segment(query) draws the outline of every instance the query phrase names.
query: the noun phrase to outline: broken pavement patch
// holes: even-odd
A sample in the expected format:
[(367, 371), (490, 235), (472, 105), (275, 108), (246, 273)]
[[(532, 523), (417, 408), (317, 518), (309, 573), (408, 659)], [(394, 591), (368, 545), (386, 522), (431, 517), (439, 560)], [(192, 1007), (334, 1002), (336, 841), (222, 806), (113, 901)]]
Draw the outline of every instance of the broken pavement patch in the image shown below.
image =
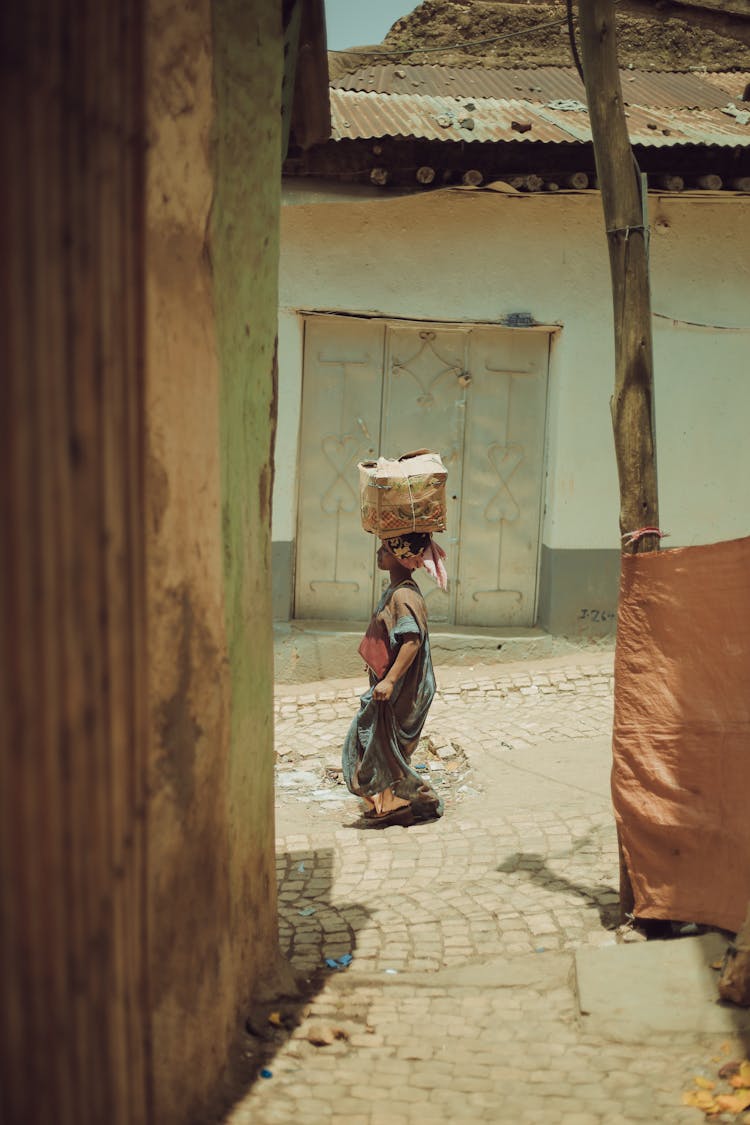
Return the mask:
[(719, 934), (709, 933), (698, 937), (667, 941), (653, 941), (635, 945), (612, 945), (594, 949), (582, 948), (576, 951), (575, 959), (579, 1009), (590, 1029), (611, 1039), (622, 1042), (641, 1042), (650, 1034), (663, 1032), (696, 1035), (707, 1033), (734, 1034), (750, 1031), (750, 1011), (722, 1002), (718, 995), (716, 974), (710, 966), (726, 949), (726, 940)]

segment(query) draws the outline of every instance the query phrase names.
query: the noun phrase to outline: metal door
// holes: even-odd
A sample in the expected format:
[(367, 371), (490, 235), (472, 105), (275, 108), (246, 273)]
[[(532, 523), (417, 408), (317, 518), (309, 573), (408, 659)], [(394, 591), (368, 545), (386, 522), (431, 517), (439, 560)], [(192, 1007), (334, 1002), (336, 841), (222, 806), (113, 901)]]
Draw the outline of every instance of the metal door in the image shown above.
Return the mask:
[(444, 593), (424, 574), (415, 574), (427, 602), (430, 620), (434, 623), (452, 623), (456, 621), (457, 586), (459, 555), (457, 548), (461, 522), (461, 496), (467, 387), (470, 379), (468, 373), (470, 329), (404, 325), (388, 325), (386, 336), (382, 442), (383, 456), (396, 457), (410, 450), (425, 448), (439, 451), (448, 470), (448, 524), (446, 533), (440, 537), (447, 551), (448, 593)]
[(471, 330), (470, 359), (471, 382), (468, 392), (460, 534), (457, 621), (466, 626), (531, 626), (534, 622), (542, 496), (549, 337), (536, 331), (476, 327)]
[(381, 322), (342, 317), (313, 317), (306, 321), (302, 407), (296, 577), (295, 615), (300, 618), (340, 620), (367, 620), (372, 612), (375, 537), (361, 531), (357, 462), (379, 456), (384, 327)]
[(448, 553), (449, 593), (444, 594), (418, 573), (433, 623), (485, 626), (532, 625), (534, 620), (543, 471), (548, 339), (544, 333), (479, 326), (448, 326), (318, 316), (307, 320), (300, 460), (300, 489), (295, 613), (298, 617), (363, 620), (368, 617), (382, 580), (374, 568), (375, 539), (360, 530), (357, 461), (380, 454), (391, 457), (421, 447), (439, 450), (448, 469), (448, 529), (441, 539)]

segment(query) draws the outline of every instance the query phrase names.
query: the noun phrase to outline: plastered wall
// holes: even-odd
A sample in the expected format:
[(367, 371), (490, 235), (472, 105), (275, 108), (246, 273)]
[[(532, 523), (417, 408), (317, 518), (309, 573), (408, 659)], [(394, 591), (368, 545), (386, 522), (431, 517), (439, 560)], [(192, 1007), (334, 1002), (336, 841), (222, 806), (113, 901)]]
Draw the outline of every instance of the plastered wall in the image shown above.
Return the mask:
[(270, 511), (275, 365), (278, 197), (282, 49), (280, 6), (270, 0), (202, 0), (188, 7), (168, 0), (148, 4), (147, 331), (148, 557), (152, 738), (149, 817), (149, 945), (153, 1016), (155, 1119), (162, 1125), (204, 1119), (210, 1097), (225, 1069), (228, 1051), (252, 996), (278, 981), (273, 834), (270, 603)]
[[(274, 501), (275, 549), (293, 556), (296, 516), (296, 465), (302, 373), (298, 310), (321, 309), (423, 319), (493, 321), (514, 311), (530, 312), (538, 322), (559, 325), (550, 353), (545, 510), (542, 537), (541, 616), (554, 630), (573, 631), (583, 609), (600, 609), (610, 623), (616, 597), (619, 499), (609, 407), (615, 373), (609, 267), (598, 193), (509, 196), (491, 192), (447, 191), (404, 197), (359, 197), (290, 181), (283, 210), (280, 291), (280, 403), (278, 457), (286, 469), (279, 475)], [(744, 485), (750, 470), (750, 450), (738, 432), (750, 404), (747, 370), (750, 341), (750, 196), (693, 194), (651, 197), (652, 298), (654, 317), (655, 385), (661, 519), (673, 545), (741, 536), (749, 529)], [(739, 331), (692, 328), (681, 321), (743, 328)]]

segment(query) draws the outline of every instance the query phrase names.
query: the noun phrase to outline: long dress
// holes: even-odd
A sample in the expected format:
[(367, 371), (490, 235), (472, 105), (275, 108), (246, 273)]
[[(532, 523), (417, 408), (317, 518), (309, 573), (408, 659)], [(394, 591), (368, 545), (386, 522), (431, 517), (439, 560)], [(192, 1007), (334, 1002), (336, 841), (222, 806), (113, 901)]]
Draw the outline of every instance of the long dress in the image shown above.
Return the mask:
[(426, 819), (442, 815), (442, 803), (425, 778), (411, 766), (410, 759), (417, 746), (436, 689), (430, 651), (426, 605), (417, 584), (409, 579), (384, 591), (372, 620), (381, 624), (389, 646), (389, 668), (394, 663), (404, 638), (419, 636), (419, 650), (406, 672), (395, 684), (389, 701), (374, 700), (373, 690), (379, 679), (370, 671), (370, 687), (361, 697), (359, 710), (351, 725), (344, 743), (342, 761), (344, 779), (350, 791), (369, 802), (389, 789), (400, 805), (407, 801), (416, 819)]

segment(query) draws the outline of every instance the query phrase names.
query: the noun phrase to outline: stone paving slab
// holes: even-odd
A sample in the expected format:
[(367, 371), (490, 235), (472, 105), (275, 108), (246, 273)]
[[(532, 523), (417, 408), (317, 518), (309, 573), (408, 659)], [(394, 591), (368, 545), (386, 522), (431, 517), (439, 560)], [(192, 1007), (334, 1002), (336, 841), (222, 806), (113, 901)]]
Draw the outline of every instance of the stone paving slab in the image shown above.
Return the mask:
[[(715, 1075), (717, 1061), (744, 1054), (747, 1046), (736, 1034), (649, 1035), (622, 1043), (580, 1013), (573, 959), (630, 953), (643, 947), (616, 946), (618, 856), (609, 795), (609, 750), (612, 715), (612, 653), (505, 668), (439, 670), (441, 686), (426, 729), (434, 744), (460, 747), (460, 785), (445, 784), (446, 816), (430, 824), (376, 831), (357, 829), (357, 803), (335, 779), (335, 765), (363, 683), (316, 684), (293, 693), (284, 685), (276, 698), (278, 867), (281, 948), (308, 986), (309, 998), (288, 1032), (279, 1032), (265, 1057), (268, 1076), (249, 1085), (224, 1125), (398, 1125), (460, 1121), (569, 1125), (701, 1125), (703, 1114), (680, 1104), (695, 1075)], [(438, 755), (428, 761), (436, 785), (445, 781)], [(353, 957), (346, 969), (325, 968), (325, 958)], [(248, 1035), (245, 1046), (252, 1061), (258, 1044)]]
[[(478, 691), (482, 696), (499, 691), (504, 695), (520, 693), (522, 688), (536, 687), (550, 691), (587, 690), (591, 685), (609, 692), (612, 686), (614, 651), (610, 646), (591, 653), (579, 652), (531, 663), (523, 661), (473, 667), (453, 667), (436, 665), (437, 699), (460, 696), (465, 700)], [(276, 714), (337, 701), (350, 702), (361, 694), (367, 683), (366, 671), (363, 666), (356, 676), (293, 684), (277, 684), (274, 694)]]
[(432, 824), (389, 828), (382, 832), (339, 829), (321, 854), (312, 837), (298, 837), (279, 854), (280, 944), (297, 970), (313, 973), (324, 958), (353, 953), (352, 973), (416, 968), (427, 971), (476, 959), (554, 949), (573, 949), (582, 944), (612, 940), (617, 898), (615, 881), (617, 843), (609, 812), (603, 808), (587, 810), (583, 801), (576, 809), (551, 810), (543, 826), (529, 822), (528, 812), (497, 814), (488, 823), (475, 808), (472, 817), (459, 809)]
[[(441, 670), (454, 667), (466, 671), (467, 667), (563, 659), (613, 650), (614, 637), (565, 637), (551, 635), (538, 628), (516, 628), (442, 627), (438, 624), (431, 629), (431, 646), (434, 660)], [(361, 663), (356, 651), (368, 622), (351, 623), (319, 621), (297, 622), (275, 622), (274, 629), (274, 666), (276, 683), (295, 688), (305, 683), (355, 675)]]
[[(227, 1119), (227, 1125), (268, 1125), (295, 1121), (317, 1125), (335, 1121), (371, 1125), (428, 1122), (474, 1121), (527, 1124), (553, 1122), (568, 1125), (698, 1125), (703, 1120), (696, 1110), (680, 1105), (680, 1091), (692, 1087), (695, 1072), (708, 1073), (721, 1045), (697, 1042), (687, 1053), (683, 1045), (668, 1040), (636, 1044), (606, 1043), (582, 1028), (570, 979), (571, 956), (546, 954), (552, 966), (542, 987), (492, 987), (487, 981), (463, 985), (426, 979), (422, 987), (395, 979), (380, 987), (341, 976), (329, 979), (323, 994), (268, 1067), (270, 1078), (257, 1083)], [(345, 1031), (345, 1036), (324, 1047), (314, 1046), (307, 1037), (322, 1025)], [(742, 1044), (726, 1041), (725, 1050), (739, 1053)]]
[(678, 1034), (704, 1032), (726, 1035), (750, 1033), (750, 1011), (720, 1001), (717, 991), (718, 972), (710, 966), (722, 960), (727, 941), (718, 933), (713, 932), (676, 941), (654, 941), (640, 944), (617, 945), (604, 949), (578, 949), (575, 955), (579, 1006), (591, 1031), (622, 1041), (641, 1041), (656, 1033)]
[[(545, 739), (566, 741), (596, 735), (611, 730), (613, 681), (611, 652), (582, 663), (515, 666), (508, 672), (498, 665), (485, 677), (474, 671), (473, 678), (447, 676), (448, 669), (439, 672), (439, 689), (427, 719), (424, 734), (440, 742), (454, 742), (467, 753), (478, 748), (493, 752), (500, 749), (527, 748)], [(341, 747), (365, 686), (365, 681), (342, 681), (334, 686), (308, 685), (311, 690), (289, 695), (282, 686), (276, 697), (275, 741), (277, 760), (284, 766), (310, 761), (334, 766), (340, 762)]]

